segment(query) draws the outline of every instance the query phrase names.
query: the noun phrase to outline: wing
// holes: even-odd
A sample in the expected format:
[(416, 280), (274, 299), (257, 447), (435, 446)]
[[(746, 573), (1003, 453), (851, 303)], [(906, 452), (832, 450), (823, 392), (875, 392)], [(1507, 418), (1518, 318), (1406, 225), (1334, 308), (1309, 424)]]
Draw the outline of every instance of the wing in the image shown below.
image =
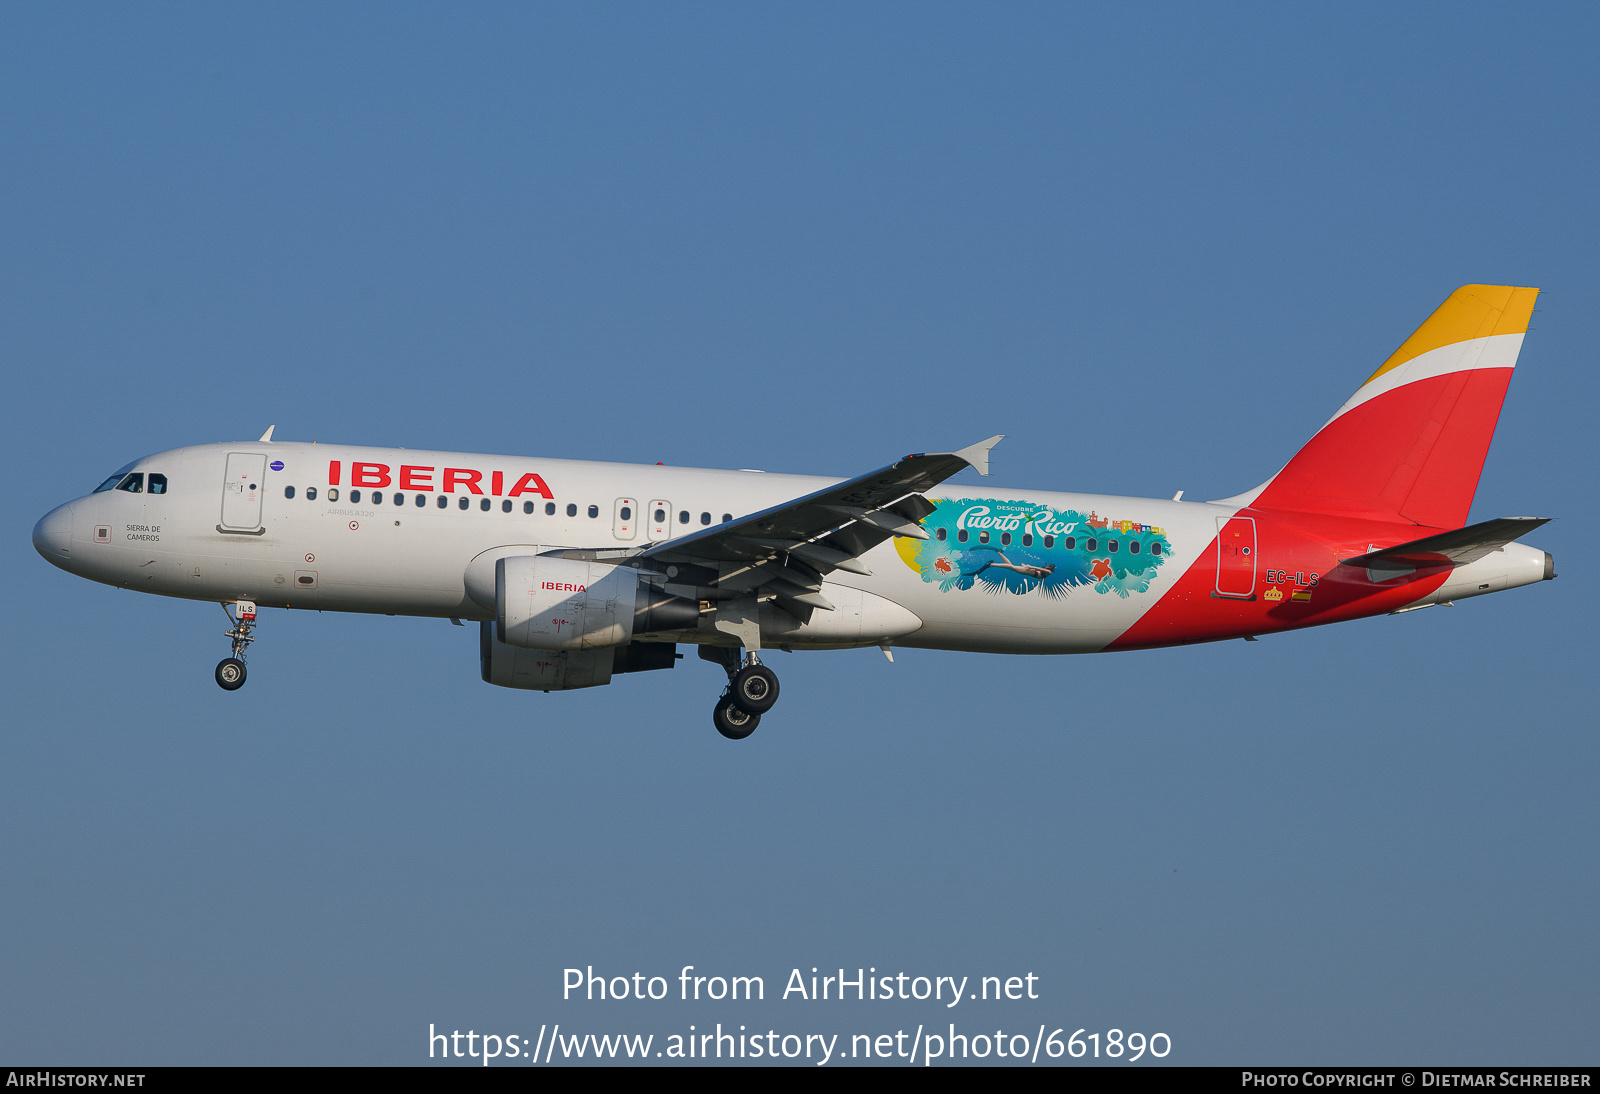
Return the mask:
[(833, 610), (820, 591), (824, 576), (835, 569), (870, 575), (859, 556), (896, 535), (928, 539), (919, 522), (935, 509), (921, 494), (968, 466), (987, 476), (989, 451), (1003, 436), (996, 436), (956, 452), (909, 455), (891, 465), (785, 503), (691, 535), (652, 546), (635, 557), (658, 571), (674, 569), (665, 590), (679, 595), (716, 600), (771, 594), (780, 606), (805, 621), (813, 608)]

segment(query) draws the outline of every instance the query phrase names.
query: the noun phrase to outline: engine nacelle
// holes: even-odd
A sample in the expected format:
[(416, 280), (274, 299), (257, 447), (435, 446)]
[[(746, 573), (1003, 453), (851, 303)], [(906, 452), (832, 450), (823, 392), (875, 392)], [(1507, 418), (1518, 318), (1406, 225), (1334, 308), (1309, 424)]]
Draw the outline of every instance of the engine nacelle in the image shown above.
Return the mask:
[(518, 648), (556, 652), (596, 650), (628, 645), (636, 634), (692, 629), (699, 624), (698, 602), (662, 593), (632, 568), (545, 555), (523, 555), (500, 558), (495, 563), (495, 637), (499, 643)]
[(670, 643), (632, 643), (626, 646), (557, 652), (514, 647), (498, 641), (495, 635), (497, 625), (487, 621), (480, 624), (480, 650), (482, 677), (485, 682), (509, 688), (546, 691), (570, 690), (609, 684), (614, 674), (672, 668), (677, 659), (676, 646)]

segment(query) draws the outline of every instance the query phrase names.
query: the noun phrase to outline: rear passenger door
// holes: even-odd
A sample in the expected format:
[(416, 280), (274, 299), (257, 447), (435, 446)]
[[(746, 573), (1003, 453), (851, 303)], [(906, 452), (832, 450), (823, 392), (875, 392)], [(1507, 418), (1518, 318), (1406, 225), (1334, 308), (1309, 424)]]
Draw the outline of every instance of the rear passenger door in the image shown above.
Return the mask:
[(1214, 596), (1224, 598), (1254, 600), (1256, 579), (1256, 530), (1253, 518), (1235, 517), (1230, 519), (1218, 516), (1217, 566)]

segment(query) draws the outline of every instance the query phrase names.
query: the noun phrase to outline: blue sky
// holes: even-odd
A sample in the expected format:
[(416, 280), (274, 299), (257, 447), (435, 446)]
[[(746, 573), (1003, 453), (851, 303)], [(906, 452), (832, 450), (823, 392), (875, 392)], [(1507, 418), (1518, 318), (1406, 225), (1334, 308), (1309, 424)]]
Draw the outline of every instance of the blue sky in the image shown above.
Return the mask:
[[(533, 1036), (540, 1024), (663, 1035), (718, 1021), (844, 1035), (940, 1022), (1166, 1032), (1183, 1063), (1593, 1063), (1599, 1014), (1593, 654), (1592, 331), (1596, 314), (1594, 8), (1465, 4), (1339, 6), (379, 5), (7, 6), (0, 14), (0, 452), (6, 456), (0, 838), (0, 1060), (59, 1063), (422, 1063), (428, 1025)], [(1544, 288), (1473, 514), (1557, 516), (1531, 540), (1555, 555), (1561, 580), (1436, 611), (1185, 650), (1056, 659), (871, 651), (783, 656), (784, 702), (743, 746), (722, 741), (708, 724), (718, 671), (697, 661), (590, 692), (544, 696), (491, 689), (477, 678), (475, 634), (435, 621), (265, 612), (245, 691), (217, 690), (221, 611), (97, 586), (47, 567), (28, 543), (33, 521), (133, 457), (186, 443), (278, 437), (844, 475), (1006, 432), (992, 462), (998, 484), (1151, 496), (1226, 497), (1266, 478), (1454, 287), (1473, 281)], [(1041, 997), (955, 1018), (919, 1004), (737, 1007), (560, 1001), (565, 966), (674, 975), (683, 964), (782, 982), (794, 966), (1039, 977)]]

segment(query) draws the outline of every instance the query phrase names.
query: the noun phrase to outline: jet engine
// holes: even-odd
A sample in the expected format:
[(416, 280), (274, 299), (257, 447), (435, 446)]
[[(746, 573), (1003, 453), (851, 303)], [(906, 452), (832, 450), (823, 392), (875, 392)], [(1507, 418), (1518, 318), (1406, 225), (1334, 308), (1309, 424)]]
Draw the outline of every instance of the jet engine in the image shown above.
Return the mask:
[[(695, 629), (699, 620), (698, 602), (664, 593), (631, 568), (552, 555), (514, 555), (494, 560), (495, 621), (481, 623), (480, 648), (483, 680), (499, 686), (540, 691), (570, 690), (608, 684), (613, 674), (669, 668), (676, 662), (676, 647), (672, 642), (635, 642), (636, 635)], [(469, 574), (469, 592), (476, 599), (487, 599), (475, 574)]]
[(667, 642), (636, 642), (620, 646), (555, 652), (514, 647), (498, 641), (495, 636), (496, 624), (487, 621), (480, 623), (480, 649), (482, 677), (485, 682), (509, 688), (546, 691), (568, 690), (609, 684), (614, 674), (672, 668), (678, 657), (675, 644)]
[(500, 558), (495, 563), (495, 638), (499, 643), (518, 648), (557, 652), (591, 650), (628, 645), (638, 634), (693, 629), (699, 624), (698, 602), (661, 592), (632, 568), (549, 555), (525, 555)]

